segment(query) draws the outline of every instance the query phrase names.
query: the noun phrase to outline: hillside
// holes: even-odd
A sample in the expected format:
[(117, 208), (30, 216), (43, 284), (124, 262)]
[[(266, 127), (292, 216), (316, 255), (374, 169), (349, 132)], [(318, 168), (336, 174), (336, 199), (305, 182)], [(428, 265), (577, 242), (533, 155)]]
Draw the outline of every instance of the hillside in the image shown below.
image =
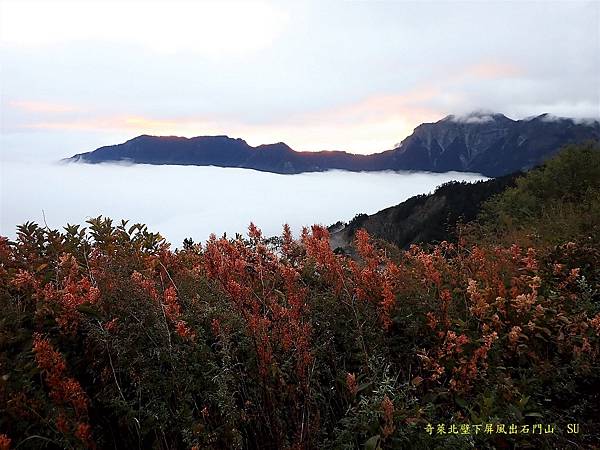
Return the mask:
[(460, 182), (449, 182), (437, 188), (434, 193), (415, 196), (398, 205), (390, 207), (371, 215), (359, 214), (348, 224), (339, 224), (331, 229), (331, 246), (339, 251), (351, 251), (356, 231), (363, 228), (372, 236), (390, 242), (402, 248), (408, 248), (411, 244), (450, 240), (454, 240), (454, 230), (459, 222), (470, 222), (477, 217), (482, 203), (513, 185), (519, 173), (474, 183)]
[(369, 155), (359, 155), (340, 151), (296, 152), (284, 143), (279, 143), (252, 147), (243, 140), (222, 136), (201, 136), (192, 138), (174, 137), (139, 136), (122, 144), (102, 147), (91, 152), (78, 154), (65, 160), (71, 162), (96, 163), (122, 161), (144, 164), (165, 164), (236, 167), (286, 174), (337, 169), (354, 171), (405, 170), (431, 171), (436, 172), (459, 171), (473, 172), (495, 177), (534, 167), (554, 155), (557, 149), (567, 144), (600, 139), (600, 121), (582, 123), (564, 118), (555, 118), (545, 114), (530, 119), (512, 120), (501, 114), (473, 113), (466, 116), (449, 116), (437, 122), (421, 124), (395, 149)]
[(520, 227), (535, 227), (538, 234), (543, 233), (546, 239), (559, 241), (569, 235), (585, 234), (596, 235), (591, 228), (600, 215), (600, 206), (589, 190), (597, 191), (600, 171), (598, 158), (593, 156), (600, 151), (598, 144), (590, 142), (579, 146), (567, 146), (561, 150), (559, 159), (552, 159), (527, 175), (519, 172), (501, 177), (473, 183), (459, 182), (449, 182), (439, 187), (432, 193), (415, 196), (399, 204), (370, 215), (358, 214), (348, 224), (339, 222), (329, 227), (331, 247), (339, 252), (354, 254), (355, 232), (363, 228), (373, 237), (392, 243), (398, 247), (407, 249), (410, 245), (446, 241), (456, 241), (458, 225), (478, 220), (486, 225), (485, 234), (492, 237)]

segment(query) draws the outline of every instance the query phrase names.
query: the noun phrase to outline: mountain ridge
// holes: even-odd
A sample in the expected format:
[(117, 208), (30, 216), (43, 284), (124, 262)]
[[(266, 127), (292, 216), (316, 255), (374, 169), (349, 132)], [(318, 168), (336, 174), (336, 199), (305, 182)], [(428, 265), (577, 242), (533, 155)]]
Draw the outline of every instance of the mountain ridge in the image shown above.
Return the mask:
[(93, 151), (75, 155), (63, 161), (90, 163), (129, 161), (133, 163), (191, 165), (246, 168), (275, 173), (289, 174), (337, 169), (352, 171), (370, 171), (395, 170), (445, 172), (451, 171), (474, 172), (493, 177), (529, 169), (544, 162), (565, 145), (600, 139), (600, 122), (596, 120), (586, 122), (552, 116), (546, 113), (526, 119), (514, 120), (500, 113), (477, 111), (464, 115), (449, 115), (436, 122), (422, 123), (393, 149), (367, 155), (355, 154), (340, 150), (296, 151), (283, 142), (253, 146), (240, 138), (232, 138), (225, 135), (187, 137), (140, 135), (121, 144), (101, 147)]
[(472, 182), (451, 181), (438, 186), (433, 192), (414, 196), (396, 205), (390, 206), (372, 214), (358, 213), (349, 223), (338, 222), (329, 227), (331, 248), (339, 252), (355, 256), (354, 240), (357, 229), (365, 229), (371, 236), (394, 244), (401, 248), (407, 249), (410, 245), (454, 240), (456, 227), (460, 223), (467, 223), (475, 220), (482, 204), (494, 196), (515, 185), (515, 180), (524, 174), (519, 172), (500, 177)]

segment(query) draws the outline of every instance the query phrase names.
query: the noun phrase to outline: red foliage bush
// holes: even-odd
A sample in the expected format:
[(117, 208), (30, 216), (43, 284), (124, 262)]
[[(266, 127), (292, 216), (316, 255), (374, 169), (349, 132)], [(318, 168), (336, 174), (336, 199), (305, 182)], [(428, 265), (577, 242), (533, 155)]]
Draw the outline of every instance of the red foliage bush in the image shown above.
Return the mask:
[[(252, 224), (247, 239), (210, 238), (206, 244), (175, 251), (142, 226), (113, 225), (110, 221), (93, 219), (89, 235), (72, 226), (63, 234), (27, 224), (21, 228), (17, 242), (0, 239), (0, 302), (6, 318), (0, 323), (0, 367), (7, 376), (0, 385), (0, 400), (5, 404), (0, 423), (0, 449), (35, 434), (58, 446), (143, 447), (299, 448), (361, 446), (367, 441), (392, 448), (415, 442), (434, 445), (422, 430), (426, 423), (497, 420), (526, 421), (529, 413), (542, 414), (548, 422), (568, 418), (597, 426), (598, 377), (592, 370), (599, 363), (600, 311), (597, 300), (599, 253), (580, 242), (537, 248), (444, 242), (427, 248), (415, 246), (392, 257), (361, 229), (356, 236), (357, 260), (335, 254), (330, 247), (327, 229), (317, 226), (305, 230), (296, 242), (286, 226), (279, 247), (271, 245)], [(564, 395), (582, 398), (573, 410), (565, 406)]]

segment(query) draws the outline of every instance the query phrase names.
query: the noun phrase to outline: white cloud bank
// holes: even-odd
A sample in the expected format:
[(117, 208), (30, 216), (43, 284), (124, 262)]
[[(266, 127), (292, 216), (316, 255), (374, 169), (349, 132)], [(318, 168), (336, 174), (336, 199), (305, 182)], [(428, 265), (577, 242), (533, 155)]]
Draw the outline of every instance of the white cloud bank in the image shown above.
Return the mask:
[(397, 204), (414, 195), (433, 191), (436, 186), (451, 180), (473, 181), (484, 178), (479, 175), (453, 172), (441, 174), (421, 173), (355, 173), (339, 171), (293, 175), (282, 175), (239, 169), (187, 166), (159, 166), (143, 165), (127, 166), (107, 164), (96, 165), (7, 162), (1, 162), (0, 209), (0, 234), (14, 238), (16, 225), (31, 220), (43, 223), (42, 209), (50, 228), (60, 228), (68, 223), (84, 223), (87, 218), (103, 215), (118, 220), (122, 218), (147, 224), (152, 231), (158, 231), (177, 248), (185, 237), (191, 237), (196, 241), (204, 241), (211, 233), (232, 235), (236, 232), (245, 233), (251, 220), (267, 235), (280, 234), (283, 223), (288, 223), (297, 234), (304, 225), (319, 223), (328, 225), (339, 220), (349, 221), (357, 212), (373, 213), (386, 207)]

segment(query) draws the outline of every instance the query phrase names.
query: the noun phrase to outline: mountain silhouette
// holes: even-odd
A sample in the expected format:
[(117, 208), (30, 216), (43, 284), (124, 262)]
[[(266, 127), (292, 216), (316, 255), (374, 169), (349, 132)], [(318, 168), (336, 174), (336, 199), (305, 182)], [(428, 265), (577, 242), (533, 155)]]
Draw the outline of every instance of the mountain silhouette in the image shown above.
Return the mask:
[(354, 171), (404, 170), (439, 172), (457, 171), (474, 172), (493, 177), (530, 169), (551, 157), (564, 145), (600, 139), (600, 121), (577, 121), (567, 118), (560, 118), (545, 114), (521, 120), (513, 120), (499, 113), (475, 112), (464, 116), (450, 115), (434, 123), (422, 123), (394, 149), (368, 155), (362, 155), (339, 151), (321, 151), (315, 152), (295, 151), (283, 142), (252, 147), (242, 139), (225, 136), (201, 136), (190, 138), (170, 136), (156, 136), (142, 135), (121, 144), (102, 147), (90, 152), (75, 155), (65, 161), (88, 163), (125, 162), (140, 164), (213, 166), (246, 168), (275, 173), (288, 174), (336, 169)]

